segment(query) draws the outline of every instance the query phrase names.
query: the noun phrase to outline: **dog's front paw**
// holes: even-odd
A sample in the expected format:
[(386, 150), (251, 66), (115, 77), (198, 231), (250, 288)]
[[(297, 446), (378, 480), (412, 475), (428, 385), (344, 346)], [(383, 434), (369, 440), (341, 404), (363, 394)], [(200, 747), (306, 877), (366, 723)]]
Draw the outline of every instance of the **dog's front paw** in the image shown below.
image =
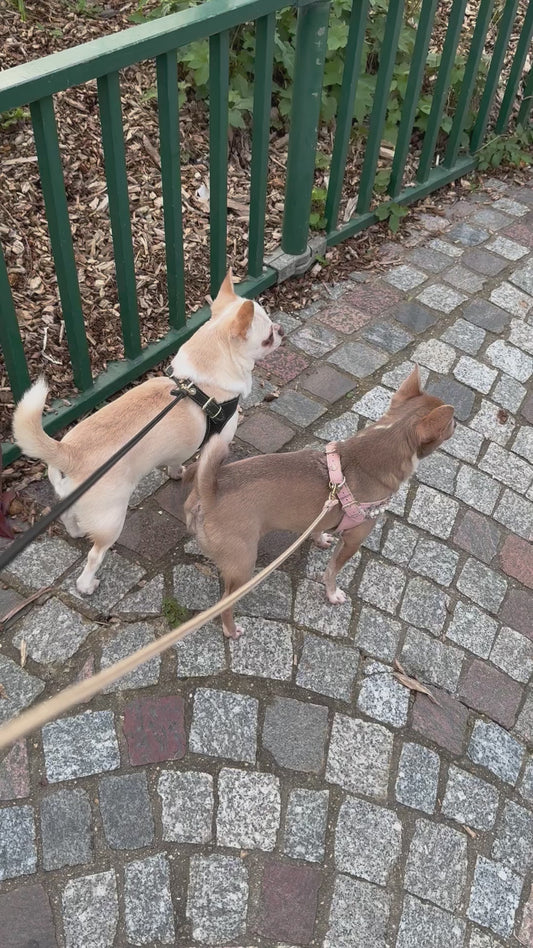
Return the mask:
[(328, 549), (334, 541), (334, 537), (324, 532), (313, 538), (315, 544), (318, 548), (323, 549)]
[(327, 591), (327, 597), (331, 604), (341, 604), (346, 602), (347, 597), (343, 590), (338, 587), (331, 593)]
[(76, 583), (77, 588), (79, 592), (83, 595), (91, 595), (97, 589), (100, 584), (100, 580), (95, 578), (89, 581), (83, 580), (84, 579), (80, 576)]

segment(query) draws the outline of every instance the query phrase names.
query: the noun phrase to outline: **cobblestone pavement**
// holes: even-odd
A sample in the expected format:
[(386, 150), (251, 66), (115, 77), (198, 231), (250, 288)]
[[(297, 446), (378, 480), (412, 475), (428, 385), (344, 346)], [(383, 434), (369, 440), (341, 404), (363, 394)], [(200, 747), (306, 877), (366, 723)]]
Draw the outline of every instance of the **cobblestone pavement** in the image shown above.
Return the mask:
[[(137, 945), (360, 948), (490, 948), (533, 945), (533, 687), (533, 427), (533, 188), (488, 181), (486, 187), (439, 215), (418, 213), (418, 243), (385, 247), (398, 258), (379, 275), (356, 273), (303, 312), (281, 315), (289, 340), (257, 377), (236, 445), (237, 454), (296, 448), (348, 435), (377, 418), (414, 361), (420, 364), (428, 389), (453, 403), (460, 423), (453, 439), (427, 460), (341, 577), (349, 599), (333, 608), (315, 580), (325, 554), (307, 546), (240, 606), (246, 633), (238, 642), (224, 641), (219, 627), (207, 627), (122, 680), (98, 697), (0, 756), (0, 942), (4, 948), (63, 946), (74, 948)], [(200, 611), (220, 594), (217, 574), (184, 531), (179, 486), (155, 471), (138, 488), (120, 544), (107, 558), (100, 588), (91, 599), (80, 599), (73, 584), (88, 544), (66, 538), (45, 537), (15, 562), (0, 591), (2, 614), (43, 585), (56, 585), (48, 600), (19, 614), (2, 634), (0, 720), (149, 642), (177, 618), (178, 607)], [(392, 675), (394, 658), (430, 687), (436, 700), (409, 691)], [(288, 543), (283, 533), (262, 544), (261, 564)], [(262, 401), (275, 384), (282, 394), (271, 402)], [(28, 659), (21, 669), (19, 646), (25, 640)]]

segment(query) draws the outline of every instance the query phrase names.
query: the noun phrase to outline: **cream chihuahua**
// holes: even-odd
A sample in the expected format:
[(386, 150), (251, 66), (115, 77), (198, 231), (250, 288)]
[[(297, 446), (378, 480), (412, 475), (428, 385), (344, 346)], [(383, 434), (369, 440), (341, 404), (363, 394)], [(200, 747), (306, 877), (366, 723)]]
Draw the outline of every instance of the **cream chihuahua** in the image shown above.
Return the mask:
[[(15, 411), (13, 422), (14, 438), (24, 453), (49, 464), (48, 476), (58, 496), (62, 498), (71, 492), (168, 404), (175, 382), (168, 377), (157, 377), (138, 385), (75, 426), (59, 442), (47, 435), (42, 428), (42, 414), (48, 390), (45, 380), (40, 379), (26, 392)], [(77, 581), (78, 591), (91, 594), (100, 582), (94, 577), (106, 552), (118, 538), (122, 530), (130, 496), (140, 479), (154, 468), (167, 465), (170, 476), (181, 477), (183, 463), (199, 448), (206, 433), (206, 416), (199, 405), (185, 397), (119, 462), (62, 517), (70, 536), (89, 536), (93, 543), (84, 568)], [(181, 348), (171, 363), (173, 377), (190, 380), (220, 403), (248, 394), (251, 388), (251, 374), (256, 360), (263, 358), (280, 346), (283, 329), (272, 322), (260, 305), (235, 295), (230, 269), (211, 307), (211, 317)], [(220, 435), (222, 443), (231, 442), (237, 426), (236, 403)]]
[[(317, 517), (333, 484), (339, 502), (324, 517), (322, 528), (339, 530), (341, 538), (322, 577), (330, 603), (342, 603), (346, 597), (336, 584), (337, 573), (374, 527), (376, 517), (400, 486), (416, 469), (419, 459), (427, 456), (452, 435), (455, 427), (453, 408), (421, 390), (419, 371), (417, 366), (392, 398), (389, 409), (381, 419), (345, 441), (328, 445), (325, 452), (310, 450), (254, 457), (222, 466), (228, 452), (227, 443), (215, 436), (202, 452), (198, 463), (187, 471), (186, 479), (196, 478), (185, 505), (188, 529), (196, 535), (201, 549), (216, 562), (224, 580), (227, 596), (251, 577), (255, 565), (259, 540), (267, 532), (279, 529), (301, 532)], [(235, 625), (232, 608), (222, 614), (224, 635), (236, 639), (243, 630)], [(333, 538), (318, 529), (311, 537), (320, 548), (329, 546)]]

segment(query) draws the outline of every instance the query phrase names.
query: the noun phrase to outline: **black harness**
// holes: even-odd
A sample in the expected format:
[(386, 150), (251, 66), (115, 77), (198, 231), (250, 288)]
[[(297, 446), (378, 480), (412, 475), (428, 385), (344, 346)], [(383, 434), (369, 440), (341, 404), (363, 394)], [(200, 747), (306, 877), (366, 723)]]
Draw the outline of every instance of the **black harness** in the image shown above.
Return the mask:
[(176, 384), (176, 388), (172, 390), (170, 394), (175, 397), (177, 401), (187, 397), (196, 403), (202, 410), (206, 417), (206, 431), (199, 448), (203, 447), (213, 434), (219, 434), (237, 410), (239, 400), (239, 396), (221, 403), (210, 397), (189, 379), (177, 379), (169, 372), (168, 374)]

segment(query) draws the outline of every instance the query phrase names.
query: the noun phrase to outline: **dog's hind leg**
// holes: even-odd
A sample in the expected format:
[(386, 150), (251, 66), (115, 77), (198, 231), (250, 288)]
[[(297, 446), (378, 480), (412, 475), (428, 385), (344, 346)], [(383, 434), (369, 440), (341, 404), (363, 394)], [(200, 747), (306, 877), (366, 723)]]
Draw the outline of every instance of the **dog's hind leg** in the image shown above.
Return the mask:
[[(232, 563), (231, 568), (221, 570), (224, 581), (224, 596), (228, 596), (249, 580), (252, 576), (257, 555), (257, 548), (255, 548), (252, 555), (249, 555), (245, 561), (244, 557), (239, 563)], [(243, 629), (235, 623), (232, 606), (221, 614), (224, 635), (229, 638), (237, 639), (243, 633)]]
[(95, 575), (101, 564), (107, 551), (117, 540), (122, 530), (127, 507), (111, 521), (91, 532), (93, 546), (89, 552), (85, 566), (76, 583), (78, 591), (85, 595), (89, 595), (95, 591), (99, 584), (100, 580), (96, 579)]

